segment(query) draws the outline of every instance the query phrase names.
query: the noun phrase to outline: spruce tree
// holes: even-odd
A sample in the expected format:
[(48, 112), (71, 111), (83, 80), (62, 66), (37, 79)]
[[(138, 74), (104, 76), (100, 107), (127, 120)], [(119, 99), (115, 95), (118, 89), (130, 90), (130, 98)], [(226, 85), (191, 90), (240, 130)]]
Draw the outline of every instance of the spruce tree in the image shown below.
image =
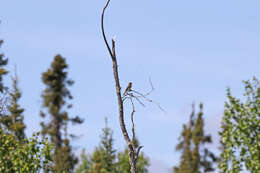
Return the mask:
[(53, 159), (54, 163), (53, 168), (55, 173), (68, 173), (72, 172), (76, 163), (77, 163), (77, 159), (72, 153), (67, 131), (68, 122), (72, 122), (74, 124), (78, 124), (83, 122), (79, 117), (71, 118), (68, 113), (66, 109), (71, 108), (71, 104), (66, 103), (73, 98), (68, 88), (69, 86), (73, 85), (73, 81), (68, 79), (68, 75), (67, 72), (68, 66), (65, 59), (60, 55), (56, 55), (50, 67), (47, 71), (42, 74), (42, 80), (46, 87), (42, 95), (43, 101), (43, 107), (46, 108), (46, 112), (41, 111), (41, 115), (44, 119), (48, 113), (49, 117), (47, 118), (51, 120), (48, 122), (41, 122), (42, 130), (42, 135), (48, 135), (55, 146), (55, 150), (53, 155)]
[(112, 134), (113, 136), (113, 134), (112, 130), (108, 127), (107, 122), (107, 118), (105, 121), (105, 128), (102, 129), (103, 133), (101, 136), (101, 141), (99, 147), (96, 148), (91, 157), (91, 160), (90, 173), (108, 173), (115, 172), (116, 168), (115, 160), (116, 158), (116, 151), (117, 150), (113, 149), (113, 144), (114, 140)]
[(209, 135), (205, 135), (204, 132), (203, 106), (201, 103), (200, 105), (200, 112), (197, 114), (195, 114), (194, 105), (193, 106), (193, 110), (188, 124), (183, 126), (183, 130), (181, 134), (180, 141), (180, 143), (176, 146), (176, 150), (178, 151), (182, 151), (181, 160), (180, 164), (176, 167), (174, 167), (174, 172), (177, 173), (193, 173), (210, 172), (214, 171), (214, 167), (213, 165), (217, 160), (213, 153), (208, 150), (204, 145), (204, 144), (211, 143), (211, 136)]
[(192, 159), (191, 142), (191, 129), (190, 125), (183, 124), (183, 130), (179, 139), (181, 140), (179, 144), (176, 146), (176, 150), (178, 151), (181, 150), (182, 152), (180, 165), (178, 167), (174, 167), (174, 172), (177, 173), (192, 173)]
[[(3, 78), (8, 72), (4, 67), (7, 65), (8, 61), (8, 59), (6, 59), (3, 53), (0, 53), (0, 129), (3, 129), (3, 123), (2, 125), (3, 119), (3, 118), (7, 113), (7, 102), (8, 100), (7, 87), (4, 86), (3, 82)], [(0, 40), (0, 49), (2, 45), (3, 44), (3, 40)]]
[[(3, 76), (7, 74), (9, 72), (3, 67), (7, 65), (8, 61), (8, 59), (3, 58), (5, 57), (4, 54), (0, 53), (0, 91), (2, 94), (5, 88), (3, 82)], [(3, 44), (3, 40), (0, 40), (0, 49), (2, 45)]]
[[(81, 155), (81, 163), (78, 167), (76, 173), (129, 173), (131, 168), (130, 169), (129, 159), (128, 154), (129, 156), (129, 151), (127, 148), (122, 152), (120, 152), (116, 154), (116, 150), (114, 149), (113, 148), (113, 134), (112, 130), (108, 127), (107, 123), (107, 119), (106, 122), (105, 128), (102, 129), (103, 132), (101, 136), (101, 141), (99, 145), (94, 151), (91, 155), (86, 155), (84, 151)], [(145, 156), (143, 152), (141, 152), (138, 160), (137, 167), (137, 173), (148, 173), (149, 159)], [(138, 142), (139, 141), (135, 139), (135, 146), (139, 146)]]
[[(117, 156), (117, 173), (129, 173), (131, 169), (129, 162), (129, 151), (127, 147), (123, 152), (119, 152)], [(138, 158), (138, 160), (136, 166), (136, 172), (139, 173), (148, 173), (148, 166), (150, 165), (149, 160), (149, 158), (145, 156), (143, 152), (141, 152)], [(135, 147), (138, 147), (139, 145), (139, 143), (137, 139), (134, 139), (134, 143)]]
[(10, 98), (10, 102), (8, 106), (8, 115), (4, 115), (2, 118), (2, 123), (5, 129), (8, 133), (12, 133), (19, 141), (22, 141), (25, 137), (25, 133), (24, 131), (26, 126), (25, 125), (23, 121), (24, 117), (23, 115), (24, 109), (20, 107), (19, 102), (18, 104), (20, 97), (21, 99), (21, 92), (18, 87), (18, 78), (16, 73), (14, 78), (12, 78), (13, 84), (13, 89), (9, 94)]
[(87, 155), (86, 151), (84, 150), (86, 149), (84, 149), (81, 154), (80, 157), (81, 162), (77, 168), (76, 171), (76, 173), (90, 173), (90, 169), (91, 163), (89, 155)]

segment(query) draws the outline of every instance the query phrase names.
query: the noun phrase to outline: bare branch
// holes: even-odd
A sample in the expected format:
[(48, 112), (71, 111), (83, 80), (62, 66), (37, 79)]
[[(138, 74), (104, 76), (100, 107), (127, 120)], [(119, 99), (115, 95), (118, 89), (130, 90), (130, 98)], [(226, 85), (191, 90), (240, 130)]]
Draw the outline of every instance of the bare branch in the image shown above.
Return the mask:
[(131, 117), (132, 127), (132, 142), (135, 138), (135, 129), (134, 118), (135, 108), (132, 97), (130, 97), (130, 99), (132, 107)]
[(138, 160), (140, 152), (143, 147), (144, 146), (139, 146), (136, 153), (136, 162)]
[(131, 93), (132, 94), (129, 94), (131, 97), (138, 101), (138, 103), (144, 107), (145, 107), (145, 104), (140, 100), (142, 99), (138, 99), (141, 97), (135, 96), (135, 95)]
[[(121, 93), (121, 89), (119, 77), (118, 72), (118, 68), (116, 56), (115, 49), (115, 42), (116, 41), (112, 40), (112, 51), (107, 41), (104, 29), (104, 15), (105, 11), (109, 4), (110, 0), (107, 0), (107, 2), (104, 8), (103, 9), (101, 19), (101, 26), (103, 38), (108, 50), (112, 60), (113, 68), (113, 73), (116, 87), (116, 91), (118, 104), (119, 114), (119, 118), (121, 130), (123, 134), (125, 140), (128, 146), (129, 150), (129, 151), (134, 152), (134, 148), (128, 134), (127, 130), (125, 126), (124, 117), (124, 112), (123, 101)], [(135, 168), (134, 167), (133, 172), (131, 173), (135, 173)]]
[[(138, 99), (136, 98), (141, 98), (148, 102), (156, 104), (159, 109), (165, 113), (165, 111), (158, 102), (156, 102), (153, 100), (148, 98), (147, 96), (149, 96), (154, 89), (152, 85), (152, 90), (145, 94), (143, 94), (137, 91), (132, 89), (131, 92), (132, 92), (137, 95), (134, 95), (134, 96), (139, 102), (140, 104), (140, 99)], [(144, 105), (143, 103), (142, 105)]]
[[(112, 41), (112, 48), (108, 43), (107, 38), (105, 33), (104, 24), (104, 19), (105, 11), (107, 8), (111, 0), (107, 0), (107, 1), (103, 9), (101, 19), (101, 23), (102, 35), (113, 64), (113, 74), (115, 83), (117, 99), (119, 115), (120, 127), (129, 150), (129, 162), (131, 166), (131, 168), (130, 172), (132, 173), (136, 173), (136, 165), (139, 155), (140, 151), (143, 146), (135, 146), (134, 143), (136, 139), (135, 132), (135, 126), (134, 119), (135, 109), (134, 100), (136, 100), (140, 105), (145, 106), (143, 102), (144, 101), (153, 102), (152, 100), (147, 98), (147, 97), (154, 89), (154, 88), (150, 79), (151, 89), (152, 90), (145, 94), (142, 94), (134, 90), (132, 90), (132, 82), (129, 82), (129, 83), (126, 89), (123, 94), (122, 96), (121, 91), (121, 87), (119, 77), (117, 61), (115, 46), (115, 42), (113, 38)], [(129, 134), (126, 128), (124, 120), (124, 101), (125, 101), (129, 99), (130, 101), (132, 106), (132, 110), (130, 116), (131, 116), (132, 130), (132, 139), (130, 139)]]
[(112, 53), (114, 58), (116, 58), (115, 44), (115, 42), (112, 38)]
[(105, 34), (104, 25), (104, 17), (105, 11), (108, 6), (110, 2), (110, 0), (108, 0), (106, 4), (103, 9), (101, 18), (101, 22), (102, 32), (103, 38), (105, 42), (107, 48), (109, 52), (112, 59), (114, 58), (113, 54), (109, 45)]

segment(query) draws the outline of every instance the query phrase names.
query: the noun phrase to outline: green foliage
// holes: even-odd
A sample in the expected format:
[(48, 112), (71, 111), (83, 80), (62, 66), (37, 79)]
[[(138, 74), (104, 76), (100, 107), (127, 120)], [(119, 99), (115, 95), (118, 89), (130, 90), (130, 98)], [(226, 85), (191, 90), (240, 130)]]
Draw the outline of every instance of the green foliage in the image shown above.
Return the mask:
[(77, 158), (73, 155), (71, 151), (71, 147), (69, 144), (67, 129), (68, 122), (72, 122), (74, 124), (82, 123), (82, 120), (78, 117), (71, 118), (68, 114), (68, 112), (64, 109), (68, 108), (68, 109), (72, 107), (72, 105), (67, 103), (67, 101), (72, 99), (70, 92), (67, 87), (73, 85), (73, 81), (68, 79), (66, 70), (68, 67), (64, 58), (60, 55), (56, 55), (52, 63), (50, 68), (42, 74), (42, 80), (46, 87), (42, 95), (43, 101), (43, 106), (48, 110), (45, 112), (41, 112), (41, 116), (44, 118), (48, 113), (50, 116), (50, 123), (43, 122), (41, 123), (42, 129), (42, 134), (50, 136), (51, 140), (55, 145), (55, 151), (53, 157), (54, 163), (53, 167), (55, 173), (64, 173), (72, 172), (76, 163), (77, 163)]
[(105, 161), (105, 153), (98, 148), (96, 148), (96, 149), (92, 155), (91, 160), (91, 164), (90, 171), (88, 172), (93, 173), (109, 173), (109, 171), (107, 169), (107, 165)]
[(17, 85), (18, 85), (18, 79), (16, 75), (15, 78), (11, 79), (13, 80), (13, 91), (9, 93), (10, 97), (10, 99), (7, 107), (8, 109), (8, 114), (6, 115), (2, 115), (0, 121), (2, 125), (2, 127), (6, 132), (11, 133), (20, 141), (22, 141), (25, 137), (25, 132), (24, 134), (25, 127), (25, 123), (24, 125), (23, 120), (24, 118), (22, 114), (24, 111), (24, 109), (20, 107), (19, 103), (18, 102), (21, 97), (21, 93)]
[(84, 150), (81, 156), (81, 163), (77, 169), (76, 173), (108, 173), (115, 172), (116, 170), (116, 165), (115, 161), (116, 157), (116, 153), (115, 155), (116, 150), (113, 149), (113, 142), (114, 142), (112, 130), (108, 127), (107, 123), (107, 119), (105, 119), (105, 128), (102, 129), (101, 141), (99, 145), (92, 154), (91, 156), (87, 156)]
[(210, 172), (214, 171), (213, 165), (216, 160), (217, 160), (213, 153), (210, 152), (204, 145), (204, 144), (209, 143), (211, 143), (211, 136), (209, 135), (205, 135), (204, 132), (203, 108), (203, 107), (202, 103), (201, 105), (200, 103), (200, 111), (199, 113), (195, 115), (194, 104), (193, 106), (193, 110), (188, 124), (183, 125), (183, 130), (179, 139), (180, 143), (176, 146), (176, 150), (178, 151), (182, 151), (181, 160), (181, 161), (179, 166), (174, 167), (174, 172), (177, 173), (191, 173)]
[(76, 173), (90, 173), (90, 165), (91, 167), (90, 163), (91, 164), (89, 156), (86, 154), (85, 150), (83, 150), (80, 157), (81, 162), (76, 171)]
[(219, 165), (219, 169), (224, 173), (235, 173), (242, 172), (245, 167), (249, 171), (253, 173), (258, 173), (260, 169), (260, 81), (254, 77), (252, 81), (244, 81), (245, 87), (245, 95), (246, 100), (242, 101), (236, 98), (231, 95), (230, 89), (227, 90), (227, 94), (228, 100), (225, 105), (225, 109), (224, 114), (222, 121), (222, 129), (220, 133), (221, 137), (221, 142), (223, 145), (223, 150), (221, 155), (221, 159)]
[[(6, 114), (7, 110), (7, 102), (8, 100), (7, 87), (4, 86), (3, 81), (3, 77), (9, 72), (3, 67), (7, 65), (8, 61), (9, 60), (4, 58), (4, 54), (0, 53), (0, 129), (4, 128), (1, 126), (3, 126), (1, 122), (2, 121), (2, 117)], [(3, 40), (0, 40), (0, 49), (2, 45), (3, 44)]]
[[(117, 172), (120, 173), (128, 173), (130, 172), (129, 155), (129, 151), (127, 147), (123, 152), (119, 152), (117, 156), (118, 160), (117, 165)], [(145, 156), (143, 152), (141, 152), (138, 159), (136, 166), (136, 172), (139, 173), (148, 173), (148, 166), (150, 165), (149, 162), (149, 158)]]
[(112, 134), (113, 136), (113, 134), (112, 130), (108, 127), (107, 122), (107, 118), (105, 121), (105, 128), (102, 129), (103, 133), (101, 136), (101, 140), (100, 144), (95, 150), (91, 157), (90, 173), (106, 173), (115, 172), (115, 165), (116, 153), (115, 155), (116, 150), (113, 149), (113, 144), (114, 140)]
[(26, 173), (28, 172), (33, 173), (39, 173), (41, 169), (50, 170), (49, 164), (51, 160), (51, 153), (52, 147), (49, 143), (47, 139), (39, 140), (38, 135), (33, 135), (33, 137), (29, 139), (25, 138), (23, 142), (19, 141), (11, 134), (7, 134), (0, 130), (0, 173)]
[[(1, 54), (0, 52), (0, 90), (1, 94), (3, 92), (5, 87), (4, 88), (3, 81), (3, 76), (7, 74), (8, 72), (7, 70), (3, 68), (3, 67), (7, 65), (8, 61), (8, 59), (4, 59), (4, 54)], [(0, 40), (0, 49), (2, 45), (3, 44), (3, 40)]]
[[(78, 167), (76, 173), (129, 173), (130, 171), (130, 166), (129, 162), (128, 149), (126, 149), (122, 152), (117, 153), (116, 155), (116, 150), (113, 149), (113, 133), (111, 129), (107, 126), (107, 119), (106, 121), (105, 128), (102, 129), (103, 132), (101, 136), (101, 140), (100, 144), (90, 156), (86, 155), (84, 151), (81, 155), (81, 163)], [(141, 152), (137, 165), (137, 173), (148, 173), (149, 159), (145, 157), (143, 152)], [(137, 139), (135, 145), (139, 147)]]
[[(127, 147), (123, 152), (119, 152), (117, 156), (118, 161), (117, 164), (117, 172), (120, 173), (129, 173), (131, 169), (129, 161), (129, 151)], [(139, 155), (136, 166), (136, 172), (139, 173), (148, 173), (148, 166), (150, 165), (149, 160), (149, 158), (145, 156), (143, 152), (142, 151)], [(133, 142), (136, 148), (140, 146), (137, 138), (135, 138)]]

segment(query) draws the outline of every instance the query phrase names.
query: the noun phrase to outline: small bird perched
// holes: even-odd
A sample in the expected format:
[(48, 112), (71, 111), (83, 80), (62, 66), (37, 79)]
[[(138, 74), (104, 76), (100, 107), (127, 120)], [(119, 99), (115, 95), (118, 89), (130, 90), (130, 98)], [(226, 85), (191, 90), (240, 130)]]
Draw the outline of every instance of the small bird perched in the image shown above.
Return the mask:
[(132, 82), (129, 82), (127, 87), (124, 92), (123, 96), (126, 96), (129, 91), (131, 91), (132, 87)]

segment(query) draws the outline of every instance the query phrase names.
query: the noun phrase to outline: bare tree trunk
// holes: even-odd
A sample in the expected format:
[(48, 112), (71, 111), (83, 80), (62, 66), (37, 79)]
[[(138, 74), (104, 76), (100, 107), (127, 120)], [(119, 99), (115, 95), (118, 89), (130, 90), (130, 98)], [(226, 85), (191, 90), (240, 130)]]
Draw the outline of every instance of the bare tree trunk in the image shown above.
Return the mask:
[(104, 29), (104, 15), (105, 11), (108, 6), (110, 2), (110, 0), (107, 0), (107, 2), (104, 8), (103, 9), (101, 20), (102, 34), (107, 48), (111, 57), (112, 62), (113, 66), (113, 72), (116, 88), (116, 92), (118, 105), (119, 111), (119, 118), (121, 130), (123, 134), (125, 140), (127, 144), (129, 151), (129, 161), (131, 168), (131, 173), (136, 173), (136, 163), (140, 149), (136, 153), (136, 149), (133, 144), (133, 143), (128, 134), (127, 130), (125, 126), (124, 117), (124, 110), (123, 99), (121, 93), (121, 89), (119, 77), (118, 72), (118, 68), (116, 55), (115, 48), (115, 42), (112, 38), (112, 50), (108, 43), (106, 37)]

